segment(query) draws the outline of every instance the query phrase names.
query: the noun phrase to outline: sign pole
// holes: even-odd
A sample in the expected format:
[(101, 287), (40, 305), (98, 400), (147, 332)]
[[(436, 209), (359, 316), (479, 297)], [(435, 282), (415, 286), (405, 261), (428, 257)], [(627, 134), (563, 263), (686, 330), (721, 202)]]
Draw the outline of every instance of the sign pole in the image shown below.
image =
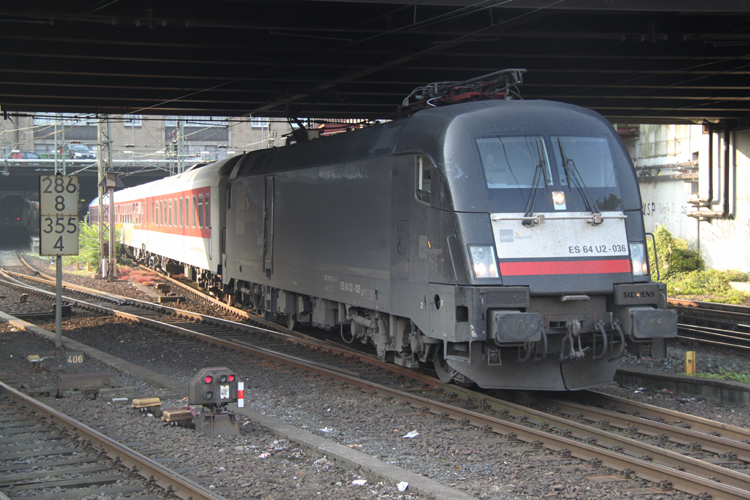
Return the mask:
[(62, 255), (77, 255), (79, 250), (79, 233), (78, 214), (79, 192), (78, 177), (62, 175), (59, 172), (55, 175), (44, 175), (39, 177), (40, 187), (40, 255), (56, 256), (56, 297), (55, 302), (56, 348), (61, 349), (62, 343)]
[(57, 255), (56, 258), (56, 346), (58, 349), (62, 347), (62, 341), (61, 343), (62, 333), (61, 334), (62, 327), (62, 274), (62, 259), (61, 255)]

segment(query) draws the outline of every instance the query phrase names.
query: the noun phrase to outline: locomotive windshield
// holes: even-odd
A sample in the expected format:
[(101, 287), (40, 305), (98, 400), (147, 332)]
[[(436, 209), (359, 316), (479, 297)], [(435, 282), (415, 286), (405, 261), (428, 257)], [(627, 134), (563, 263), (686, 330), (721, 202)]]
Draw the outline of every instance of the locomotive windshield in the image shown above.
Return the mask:
[(529, 210), (528, 203), (533, 204), (532, 210), (536, 212), (554, 210), (550, 196), (542, 196), (541, 191), (565, 191), (568, 211), (611, 211), (620, 209), (621, 198), (609, 143), (606, 137), (525, 135), (519, 136), (477, 138), (477, 144), (485, 174), (488, 190), (488, 195), (492, 212), (523, 212)]
[(518, 137), (505, 137), (483, 138), (477, 140), (485, 171), (488, 187), (496, 189), (509, 188), (532, 188), (535, 174), (538, 168), (544, 169), (544, 176), (548, 185), (552, 185), (552, 173), (544, 142), (542, 137), (529, 135)]

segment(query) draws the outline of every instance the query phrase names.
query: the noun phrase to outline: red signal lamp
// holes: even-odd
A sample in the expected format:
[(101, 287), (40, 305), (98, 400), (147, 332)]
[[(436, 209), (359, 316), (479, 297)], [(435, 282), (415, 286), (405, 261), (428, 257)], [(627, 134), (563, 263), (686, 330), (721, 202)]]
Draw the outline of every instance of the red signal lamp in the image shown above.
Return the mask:
[(209, 375), (207, 375), (206, 377), (205, 375), (204, 381), (206, 384), (210, 384), (213, 380), (213, 377)]

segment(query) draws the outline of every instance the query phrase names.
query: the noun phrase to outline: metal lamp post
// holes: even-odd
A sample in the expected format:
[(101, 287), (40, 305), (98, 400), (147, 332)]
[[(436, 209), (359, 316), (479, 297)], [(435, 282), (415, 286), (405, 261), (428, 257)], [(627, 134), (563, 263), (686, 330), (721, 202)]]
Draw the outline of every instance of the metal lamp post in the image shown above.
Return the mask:
[[(124, 188), (123, 184), (115, 172), (110, 168), (100, 182), (99, 185), (107, 189), (109, 200), (108, 220), (109, 232), (109, 247), (107, 271), (107, 277), (108, 281), (116, 281), (115, 241), (114, 202), (114, 188)], [(102, 210), (100, 205), (100, 214)]]

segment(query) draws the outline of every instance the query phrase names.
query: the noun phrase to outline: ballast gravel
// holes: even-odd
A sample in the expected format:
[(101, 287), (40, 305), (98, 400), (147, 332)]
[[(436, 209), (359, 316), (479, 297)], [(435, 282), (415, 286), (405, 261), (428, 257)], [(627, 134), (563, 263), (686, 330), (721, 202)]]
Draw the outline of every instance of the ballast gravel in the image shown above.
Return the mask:
[[(63, 335), (186, 383), (198, 369), (207, 366), (229, 366), (245, 381), (247, 407), (403, 468), (451, 486), (482, 499), (659, 499), (691, 497), (678, 492), (657, 490), (654, 484), (542, 450), (449, 420), (422, 413), (413, 407), (363, 393), (359, 390), (290, 368), (211, 346), (194, 343), (127, 323), (120, 319), (78, 313), (63, 323)], [(127, 403), (112, 402), (114, 397), (162, 397), (162, 407), (185, 405), (179, 396), (123, 374), (117, 376), (120, 389), (104, 392), (95, 402), (78, 398), (49, 398), (46, 402), (151, 456), (229, 499), (378, 498), (421, 498), (408, 490), (365, 477), (361, 471), (343, 469), (325, 456), (315, 456), (252, 422), (243, 422), (239, 437), (209, 438), (187, 428), (167, 426), (156, 419), (133, 411)], [(36, 386), (54, 386), (57, 373), (112, 371), (109, 367), (89, 358), (80, 367), (66, 364), (64, 353), (55, 352), (53, 344), (0, 323), (0, 371)], [(601, 389), (605, 392), (748, 428), (748, 408), (712, 404), (701, 400), (676, 398), (668, 393), (612, 384)], [(750, 371), (750, 361), (743, 356), (698, 349), (698, 370), (724, 366), (743, 373)], [(50, 302), (30, 296), (22, 305), (18, 292), (0, 287), (0, 310), (10, 313), (50, 309)], [(646, 361), (627, 356), (622, 363), (667, 372), (681, 372), (685, 346), (670, 346), (667, 360)], [(76, 277), (79, 282), (122, 295), (134, 292), (130, 283), (97, 281)], [(25, 360), (29, 354), (50, 355), (39, 367)], [(54, 332), (54, 321), (39, 325)]]

